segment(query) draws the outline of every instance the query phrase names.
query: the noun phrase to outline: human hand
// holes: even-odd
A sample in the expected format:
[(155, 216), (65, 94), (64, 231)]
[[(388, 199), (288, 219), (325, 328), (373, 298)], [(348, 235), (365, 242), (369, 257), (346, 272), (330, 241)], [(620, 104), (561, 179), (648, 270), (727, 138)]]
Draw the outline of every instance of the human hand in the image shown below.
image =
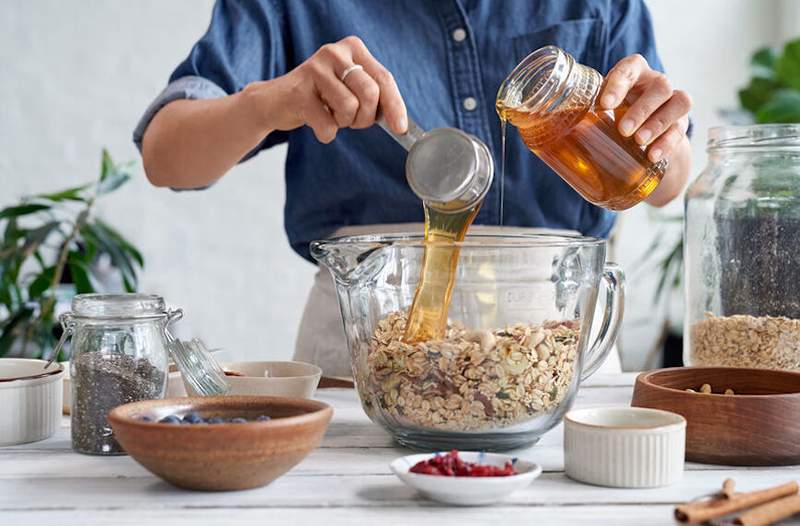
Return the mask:
[(275, 79), (250, 84), (243, 91), (267, 133), (274, 130), (290, 130), (306, 125), (310, 127), (319, 141), (325, 143), (332, 142), (340, 128), (368, 128), (376, 122), (376, 115), (382, 114), (393, 131), (404, 134), (407, 130), (407, 114), (404, 102), (392, 74), (376, 60), (358, 37), (350, 36), (335, 43), (324, 45), (308, 59), (288, 73)]
[(648, 157), (652, 163), (667, 157), (689, 146), (686, 134), (689, 122), (688, 115), (692, 103), (688, 94), (680, 90), (674, 90), (664, 74), (652, 69), (641, 55), (635, 54), (621, 59), (607, 74), (599, 99), (602, 109), (614, 110), (617, 115), (617, 125), (621, 134), (626, 137), (633, 136), (637, 143), (647, 148)]

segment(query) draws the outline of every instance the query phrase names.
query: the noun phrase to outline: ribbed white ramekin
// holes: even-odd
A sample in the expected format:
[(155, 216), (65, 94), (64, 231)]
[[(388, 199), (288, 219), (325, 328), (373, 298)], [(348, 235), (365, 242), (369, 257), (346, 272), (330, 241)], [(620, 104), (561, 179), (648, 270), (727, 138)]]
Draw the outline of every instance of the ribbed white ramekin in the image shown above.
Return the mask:
[(46, 362), (42, 360), (9, 358), (1, 358), (0, 363), (0, 446), (31, 442), (44, 439), (52, 435), (61, 423), (62, 407), (62, 384), (64, 373), (63, 366), (54, 362), (49, 368), (44, 369)]
[(565, 472), (570, 478), (586, 483), (605, 486), (635, 488), (666, 486), (675, 482), (681, 478), (684, 466), (686, 421), (682, 416), (662, 410), (627, 407), (610, 407), (575, 410), (568, 413), (564, 420)]

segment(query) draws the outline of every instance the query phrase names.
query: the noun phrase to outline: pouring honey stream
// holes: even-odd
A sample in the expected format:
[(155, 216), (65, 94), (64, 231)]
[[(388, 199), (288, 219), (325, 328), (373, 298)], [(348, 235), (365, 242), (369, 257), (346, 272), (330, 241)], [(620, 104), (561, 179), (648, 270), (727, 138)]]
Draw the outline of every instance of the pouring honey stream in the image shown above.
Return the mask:
[(457, 211), (434, 207), (428, 204), (424, 204), (425, 218), (425, 243), (420, 280), (416, 289), (405, 332), (404, 341), (411, 343), (443, 338), (447, 327), (448, 312), (455, 280), (460, 251), (456, 243), (462, 241), (470, 225), (479, 211), (481, 202), (463, 209), (464, 202), (456, 202), (447, 203), (447, 207)]

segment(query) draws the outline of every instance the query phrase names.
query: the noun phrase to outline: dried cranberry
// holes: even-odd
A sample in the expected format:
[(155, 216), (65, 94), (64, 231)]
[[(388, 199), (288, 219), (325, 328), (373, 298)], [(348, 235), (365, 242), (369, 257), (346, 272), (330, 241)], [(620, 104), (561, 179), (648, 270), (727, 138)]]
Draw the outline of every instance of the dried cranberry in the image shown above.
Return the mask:
[(410, 468), (410, 472), (420, 474), (444, 476), (483, 477), (508, 476), (517, 474), (511, 461), (506, 462), (502, 468), (493, 466), (463, 461), (460, 457), (457, 450), (453, 450), (448, 453), (443, 455), (437, 454), (427, 460), (421, 461)]

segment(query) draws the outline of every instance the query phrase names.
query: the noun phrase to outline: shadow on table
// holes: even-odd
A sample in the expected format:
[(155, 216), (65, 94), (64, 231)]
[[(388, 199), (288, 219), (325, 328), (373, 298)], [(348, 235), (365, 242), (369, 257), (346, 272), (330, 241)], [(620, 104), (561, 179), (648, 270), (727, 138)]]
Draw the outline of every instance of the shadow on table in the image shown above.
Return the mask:
[(424, 500), (422, 496), (414, 490), (405, 486), (399, 481), (395, 484), (376, 484), (358, 491), (357, 494), (359, 498), (372, 502), (393, 503)]

